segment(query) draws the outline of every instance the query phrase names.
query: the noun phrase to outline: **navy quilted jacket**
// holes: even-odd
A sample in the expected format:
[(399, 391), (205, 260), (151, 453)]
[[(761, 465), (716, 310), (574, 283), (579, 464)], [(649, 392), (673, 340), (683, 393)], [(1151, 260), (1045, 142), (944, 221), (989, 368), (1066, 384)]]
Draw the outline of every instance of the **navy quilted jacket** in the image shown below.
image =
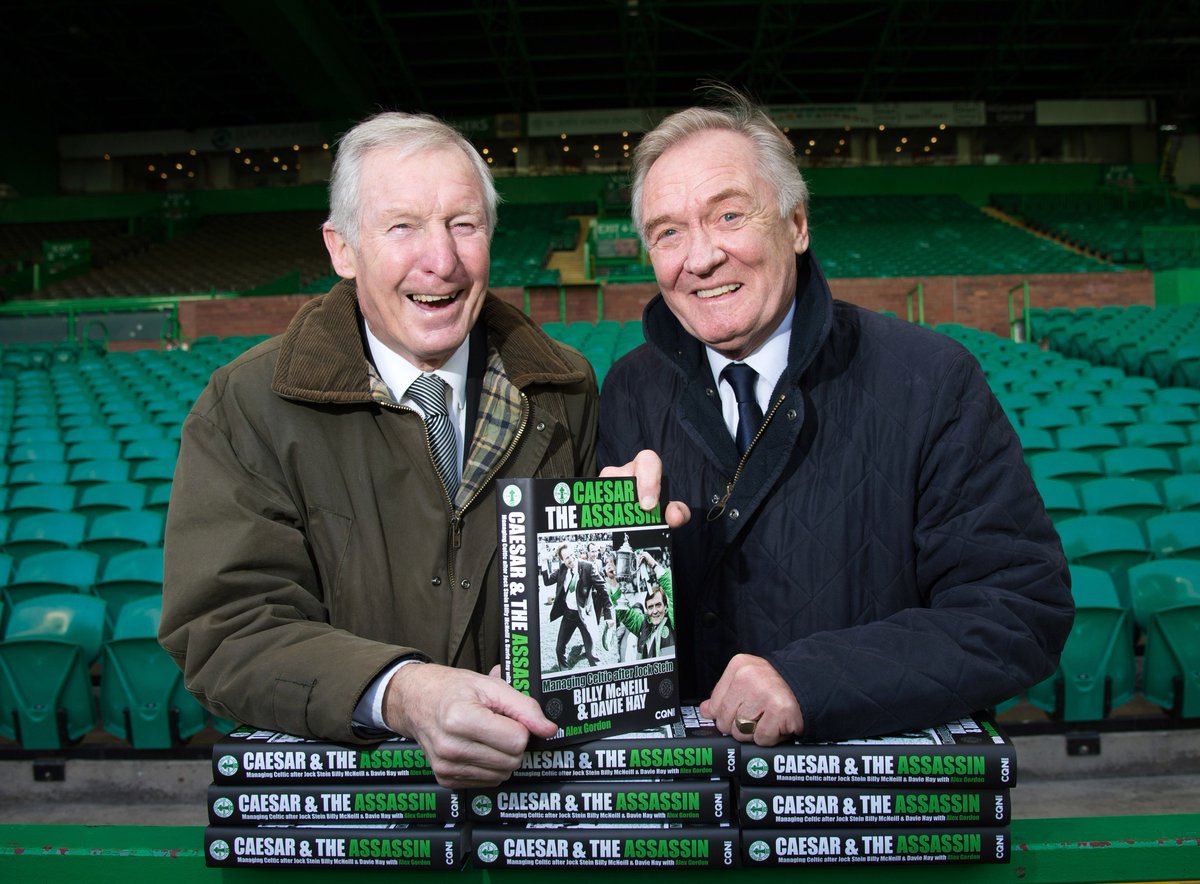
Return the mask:
[(804, 713), (807, 738), (838, 740), (936, 724), (1005, 700), (1052, 673), (1074, 617), (1068, 572), (1061, 546), (1025, 465), (1016, 435), (970, 353), (946, 336), (834, 300), (815, 258), (798, 258), (798, 290), (788, 368), (776, 388), (764, 430), (742, 466), (720, 413), (719, 398), (701, 345), (682, 329), (659, 294), (644, 310), (645, 344), (615, 364), (602, 385), (599, 456), (601, 465), (624, 464), (645, 447), (661, 453), (671, 496), (691, 506), (693, 520), (676, 534), (672, 564), (683, 697), (707, 697), (735, 653), (765, 656), (788, 681)]

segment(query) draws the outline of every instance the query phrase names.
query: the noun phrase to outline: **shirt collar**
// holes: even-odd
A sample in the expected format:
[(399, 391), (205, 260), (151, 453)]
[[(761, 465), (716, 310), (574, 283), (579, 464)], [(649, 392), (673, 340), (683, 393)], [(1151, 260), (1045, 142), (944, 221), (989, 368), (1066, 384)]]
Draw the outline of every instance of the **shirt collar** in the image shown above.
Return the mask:
[[(389, 348), (373, 334), (368, 325), (364, 323), (368, 344), (375, 364), (380, 376), (391, 392), (393, 398), (398, 402), (404, 401), (408, 388), (423, 372), (402, 356)], [(433, 373), (442, 378), (450, 387), (451, 393), (448, 404), (453, 413), (465, 400), (469, 354), (469, 334), (447, 362)]]
[[(788, 356), (794, 309), (789, 309), (785, 314), (780, 324), (770, 337), (752, 353), (740, 361), (748, 365), (758, 373), (758, 381), (755, 388), (761, 391), (759, 397), (760, 402), (769, 397), (787, 367)], [(720, 381), (721, 373), (726, 366), (734, 362), (706, 345), (705, 349), (714, 380)]]

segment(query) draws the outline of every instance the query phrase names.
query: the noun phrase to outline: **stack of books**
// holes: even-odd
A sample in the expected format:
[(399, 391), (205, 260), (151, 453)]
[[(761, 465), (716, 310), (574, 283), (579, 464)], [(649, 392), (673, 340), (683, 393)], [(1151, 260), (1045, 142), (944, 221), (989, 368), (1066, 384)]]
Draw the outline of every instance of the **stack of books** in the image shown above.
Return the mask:
[(424, 753), (416, 742), (397, 738), (367, 748), (310, 740), (273, 732), (241, 727), (213, 745), (213, 781), (208, 794), (209, 825), (205, 835), (206, 863), (211, 867), (342, 866), (455, 869), (464, 865), (467, 850), (462, 794), (437, 785)]
[(791, 742), (768, 748), (743, 743), (739, 751), (737, 776), (743, 864), (747, 866), (912, 862), (1007, 863), (1010, 856), (1010, 790), (1016, 783), (1016, 759), (1013, 744), (991, 719), (964, 718), (936, 728), (871, 739), (830, 744)]
[(413, 741), (396, 738), (371, 747), (355, 747), (242, 728), (215, 744), (205, 847), (209, 866), (362, 866), (454, 869), (472, 852), (477, 867), (717, 867), (912, 862), (1002, 863), (1010, 861), (1010, 792), (1017, 774), (1014, 746), (990, 718), (967, 718), (926, 730), (843, 743), (790, 742), (766, 748), (733, 740), (685, 705), (681, 722), (646, 731), (562, 746), (531, 748), (510, 780), (500, 788), (459, 792), (437, 786), (422, 749)]
[(480, 867), (734, 867), (739, 866), (739, 837), (733, 776), (737, 765), (737, 743), (709, 727), (678, 722), (661, 728), (571, 745), (527, 750), (523, 764), (502, 788), (470, 792), (468, 807), (475, 864)]

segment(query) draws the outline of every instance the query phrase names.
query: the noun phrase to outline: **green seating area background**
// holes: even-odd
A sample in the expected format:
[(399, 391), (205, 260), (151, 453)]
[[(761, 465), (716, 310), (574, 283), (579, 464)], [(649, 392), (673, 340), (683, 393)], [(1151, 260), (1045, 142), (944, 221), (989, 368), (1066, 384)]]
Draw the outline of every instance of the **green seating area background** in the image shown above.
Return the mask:
[[(1200, 267), (1200, 209), (1189, 209), (1183, 199), (1163, 192), (1097, 190), (1057, 193), (990, 193), (991, 205), (1009, 217), (1009, 224), (981, 204), (943, 192), (872, 195), (814, 192), (809, 219), (813, 247), (830, 277), (849, 278), (1111, 272), (1142, 265), (1154, 270)], [(0, 297), (8, 300), (79, 299), (199, 293), (313, 293), (327, 290), (335, 281), (319, 232), (325, 210), (288, 208), (277, 211), (194, 211), (181, 223), (166, 224), (140, 203), (132, 217), (0, 223)], [(627, 207), (605, 203), (598, 189), (596, 199), (552, 199), (555, 186), (546, 185), (540, 201), (503, 202), (493, 243), (491, 282), (496, 287), (557, 286), (565, 281), (549, 260), (555, 251), (586, 251), (584, 278), (623, 282), (652, 281), (653, 275), (635, 239), (612, 255), (612, 242), (599, 242), (595, 233), (581, 240), (581, 218), (598, 217), (607, 226), (627, 221)], [(46, 244), (84, 242), (89, 258), (59, 266), (49, 258)]]
[[(0, 349), (0, 480), (0, 740), (33, 751), (53, 750), (96, 734), (139, 748), (169, 749), (215, 722), (183, 691), (179, 672), (154, 641), (162, 580), (162, 536), (182, 421), (213, 370), (263, 338), (205, 337), (185, 349), (112, 352), (66, 344), (16, 345)], [(1021, 439), (1033, 478), (1060, 533), (1071, 568), (1079, 614), (1058, 673), (1019, 698), (1063, 722), (1104, 721), (1135, 700), (1171, 720), (1200, 717), (1200, 377), (1196, 371), (1200, 307), (1037, 310), (1030, 320), (1037, 343), (1020, 343), (959, 325), (937, 326), (972, 351)], [(579, 349), (592, 362), (601, 384), (613, 361), (644, 341), (640, 321), (545, 323), (546, 333)]]
[(1145, 264), (1151, 270), (1163, 270), (1181, 267), (1200, 267), (1200, 209), (1189, 208), (1181, 198), (1157, 194), (1099, 192), (1083, 194), (1015, 194), (993, 196), (993, 204), (1038, 230), (1117, 263)]
[[(1117, 351), (1122, 365), (1102, 363), (1095, 349), (1083, 346), (1087, 336), (1056, 335), (1057, 326), (1047, 314), (1034, 321), (1053, 349), (1017, 343), (958, 326), (938, 327), (962, 342), (977, 356), (999, 401), (1019, 434), (1030, 470), (1061, 538), (1072, 572), (1077, 619), (1057, 673), (1005, 706), (1024, 699), (1063, 722), (1101, 721), (1136, 699), (1182, 720), (1200, 715), (1200, 387), (1169, 372), (1163, 384), (1155, 376), (1156, 338), (1136, 338), (1131, 329), (1148, 327), (1195, 340), (1200, 313), (1193, 309), (1142, 310), (1130, 308), (1104, 311), (1104, 323), (1135, 342)], [(1082, 311), (1082, 318), (1096, 316), (1101, 311)]]

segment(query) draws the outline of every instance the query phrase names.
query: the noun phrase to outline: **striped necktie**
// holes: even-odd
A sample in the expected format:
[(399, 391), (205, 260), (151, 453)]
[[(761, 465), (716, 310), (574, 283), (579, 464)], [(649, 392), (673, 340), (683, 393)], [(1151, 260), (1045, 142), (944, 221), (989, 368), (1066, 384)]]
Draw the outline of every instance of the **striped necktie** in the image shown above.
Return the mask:
[(446, 382), (435, 374), (426, 373), (419, 376), (409, 387), (407, 393), (420, 407), (424, 414), (428, 439), (433, 458), (449, 494), (452, 498), (459, 482), (457, 450), (454, 431), (449, 418), (446, 400)]

